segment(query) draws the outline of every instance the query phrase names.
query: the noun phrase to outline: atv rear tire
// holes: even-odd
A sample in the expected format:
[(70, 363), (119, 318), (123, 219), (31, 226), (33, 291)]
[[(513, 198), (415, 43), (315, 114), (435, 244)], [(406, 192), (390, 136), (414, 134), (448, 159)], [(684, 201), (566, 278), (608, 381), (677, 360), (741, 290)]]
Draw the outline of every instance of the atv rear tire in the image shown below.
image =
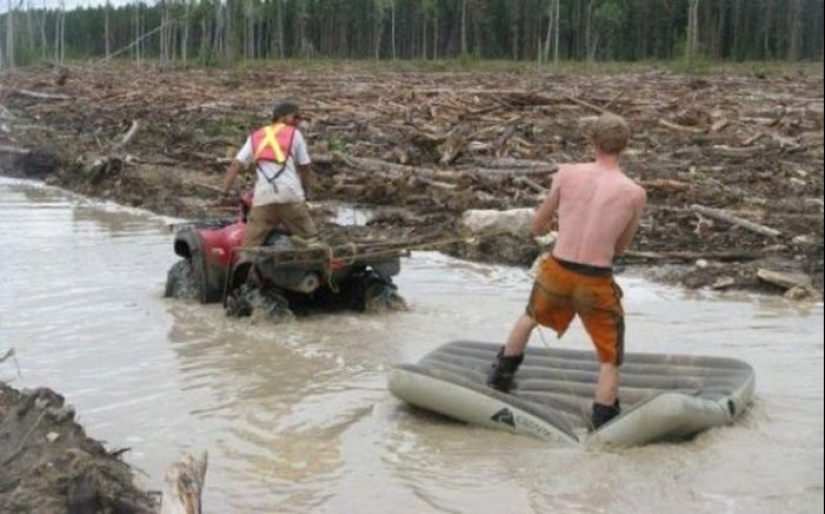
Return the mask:
[(249, 317), (256, 311), (263, 313), (266, 317), (275, 322), (281, 322), (295, 318), (287, 299), (274, 291), (261, 289), (248, 283), (237, 288), (226, 300), (226, 312), (229, 317)]
[(377, 313), (406, 310), (407, 306), (405, 301), (397, 292), (397, 288), (390, 280), (382, 278), (377, 274), (371, 271), (361, 273), (356, 277), (352, 297), (353, 307), (357, 310), (368, 313)]
[(382, 281), (381, 283), (374, 283), (366, 291), (364, 303), (364, 311), (368, 313), (376, 313), (400, 311), (407, 310), (407, 306), (406, 302), (397, 292), (397, 287)]
[(170, 268), (167, 277), (165, 292), (165, 297), (178, 299), (197, 300), (200, 298), (200, 289), (197, 281), (195, 272), (190, 259), (181, 259)]

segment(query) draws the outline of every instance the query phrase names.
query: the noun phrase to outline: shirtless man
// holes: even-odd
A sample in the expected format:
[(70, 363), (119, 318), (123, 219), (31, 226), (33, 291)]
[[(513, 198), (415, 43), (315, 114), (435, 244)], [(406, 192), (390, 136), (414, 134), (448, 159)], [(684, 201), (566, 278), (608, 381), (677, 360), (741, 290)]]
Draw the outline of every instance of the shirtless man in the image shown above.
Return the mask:
[(531, 231), (537, 236), (547, 234), (557, 212), (559, 220), (559, 234), (553, 252), (542, 261), (526, 313), (518, 319), (506, 343), (494, 361), (487, 381), (489, 386), (504, 392), (511, 390), (516, 371), (524, 359), (524, 352), (533, 331), (539, 324), (553, 329), (562, 337), (577, 313), (581, 319), (596, 348), (601, 366), (592, 415), (592, 429), (597, 429), (621, 413), (618, 397), (619, 372), (624, 352), (624, 314), (621, 302), (622, 291), (613, 279), (612, 267), (614, 257), (627, 251), (638, 229), (647, 198), (644, 189), (625, 175), (620, 168), (620, 157), (630, 139), (630, 130), (626, 122), (618, 116), (605, 115), (596, 122), (591, 136), (597, 156), (595, 162), (563, 166), (555, 177), (550, 192), (534, 217)]

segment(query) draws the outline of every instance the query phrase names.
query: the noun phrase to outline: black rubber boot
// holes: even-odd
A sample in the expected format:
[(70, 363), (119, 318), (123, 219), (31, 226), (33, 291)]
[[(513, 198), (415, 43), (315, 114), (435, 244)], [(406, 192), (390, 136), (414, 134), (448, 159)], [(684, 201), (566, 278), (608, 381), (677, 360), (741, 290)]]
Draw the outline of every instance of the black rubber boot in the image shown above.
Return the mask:
[(598, 403), (593, 403), (592, 416), (592, 430), (597, 430), (610, 421), (621, 414), (621, 408), (619, 400), (617, 399), (613, 406), (609, 406)]
[(507, 393), (511, 390), (515, 374), (522, 363), (524, 359), (524, 354), (513, 356), (504, 356), (505, 349), (502, 347), (493, 362), (487, 380), (487, 385), (502, 392)]

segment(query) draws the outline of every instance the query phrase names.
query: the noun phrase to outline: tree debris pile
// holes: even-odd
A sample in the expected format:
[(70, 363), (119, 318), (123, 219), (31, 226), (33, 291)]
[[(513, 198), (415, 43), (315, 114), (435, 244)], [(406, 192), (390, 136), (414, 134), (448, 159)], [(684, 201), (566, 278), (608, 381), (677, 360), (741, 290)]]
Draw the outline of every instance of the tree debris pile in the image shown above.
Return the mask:
[[(791, 66), (692, 76), (646, 67), (614, 74), (550, 73), (524, 68), (491, 72), (396, 73), (345, 64), (297, 68), (278, 64), (244, 71), (157, 71), (147, 68), (75, 68), (60, 86), (52, 70), (21, 71), (5, 77), (0, 94), (0, 154), (8, 161), (6, 173), (27, 174), (73, 190), (179, 216), (203, 216), (210, 212), (226, 165), (254, 127), (266, 122), (273, 101), (289, 97), (301, 102), (320, 184), (310, 193), (313, 201), (336, 200), (394, 211), (369, 227), (387, 239), (427, 234), (441, 240), (455, 235), (461, 213), (471, 209), (508, 209), (535, 206), (550, 185), (556, 164), (589, 158), (588, 127), (601, 113), (612, 112), (626, 117), (636, 132), (626, 162), (627, 171), (649, 190), (650, 204), (637, 245), (623, 260), (624, 264), (688, 264), (668, 272), (668, 277), (695, 287), (738, 288), (785, 291), (788, 287), (765, 280), (758, 270), (805, 274), (814, 290), (822, 291), (823, 203), (823, 79), (821, 66)], [(487, 241), (480, 245), (453, 245), (448, 251), (489, 261), (525, 264), (538, 250), (513, 252), (512, 236), (506, 241)], [(534, 244), (526, 235), (518, 246)]]
[(48, 389), (40, 389), (21, 393), (0, 381), (0, 512), (35, 512), (40, 513), (93, 512), (144, 513), (157, 512), (156, 500), (134, 486), (131, 469), (114, 453), (110, 453), (99, 443), (88, 438), (82, 428), (74, 420), (74, 409), (64, 403), (63, 397)]

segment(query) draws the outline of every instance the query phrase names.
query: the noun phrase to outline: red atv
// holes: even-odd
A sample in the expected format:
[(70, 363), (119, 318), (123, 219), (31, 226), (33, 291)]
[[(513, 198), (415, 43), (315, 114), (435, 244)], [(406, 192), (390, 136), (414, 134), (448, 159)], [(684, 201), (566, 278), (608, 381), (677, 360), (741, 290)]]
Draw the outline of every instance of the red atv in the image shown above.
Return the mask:
[(241, 199), (240, 214), (237, 218), (199, 221), (177, 225), (175, 231), (174, 252), (182, 258), (168, 272), (165, 297), (196, 299), (204, 304), (223, 302), (229, 316), (248, 316), (258, 308), (276, 320), (319, 308), (340, 307), (364, 311), (405, 309), (405, 304), (391, 278), (400, 273), (400, 258), (405, 254), (405, 250), (381, 245), (362, 245), (348, 244), (337, 248), (322, 244), (308, 246), (298, 241), (282, 230), (274, 230), (262, 248), (242, 249), (247, 217), (253, 196), (248, 191)]

